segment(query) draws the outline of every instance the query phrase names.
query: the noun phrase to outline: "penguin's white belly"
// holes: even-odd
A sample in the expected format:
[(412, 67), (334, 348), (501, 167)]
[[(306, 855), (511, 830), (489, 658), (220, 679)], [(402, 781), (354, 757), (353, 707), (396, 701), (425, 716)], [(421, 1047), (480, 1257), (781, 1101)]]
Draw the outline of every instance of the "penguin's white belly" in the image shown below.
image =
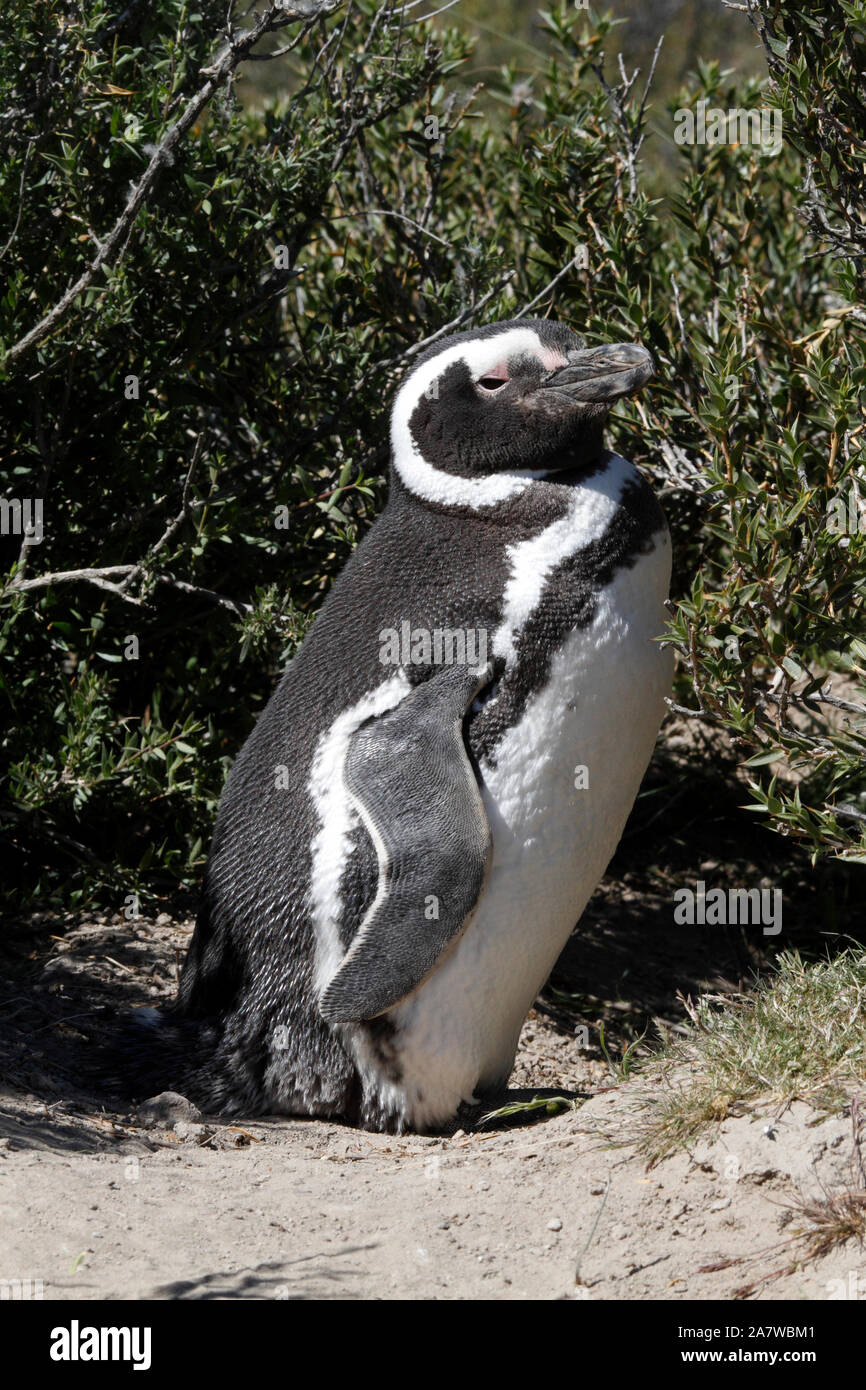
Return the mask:
[(497, 745), (494, 768), (481, 763), (483, 797), (494, 843), (490, 876), (473, 920), (452, 950), (415, 994), (392, 1011), (402, 1075), (398, 1104), (408, 1125), (424, 1129), (451, 1118), (462, 1101), (471, 1101), (476, 1087), (504, 1083), (512, 1066), (522, 1022), (613, 855), (653, 749), (672, 676), (672, 657), (652, 640), (662, 631), (670, 568), (670, 539), (659, 533), (653, 551), (617, 573), (610, 586), (599, 594), (593, 623), (572, 633), (554, 655), (547, 684), (530, 699), (521, 718)]

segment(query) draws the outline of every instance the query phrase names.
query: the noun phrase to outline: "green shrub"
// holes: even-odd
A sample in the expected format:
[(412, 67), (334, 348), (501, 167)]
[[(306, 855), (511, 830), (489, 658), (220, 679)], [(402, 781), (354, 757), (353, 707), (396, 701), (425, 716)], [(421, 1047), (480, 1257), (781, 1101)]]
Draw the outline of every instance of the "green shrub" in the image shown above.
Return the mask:
[[(235, 21), (234, 50), (226, 43), (224, 0), (76, 4), (11, 0), (0, 62), (0, 264), (6, 275), (0, 324), (4, 497), (44, 500), (43, 539), (29, 547), (10, 534), (0, 607), (3, 821), (8, 871), (32, 897), (80, 904), (133, 891), (152, 897), (197, 881), (225, 771), (340, 567), (384, 500), (388, 396), (419, 342), (453, 325), (533, 311), (565, 317), (592, 340), (641, 339), (657, 356), (658, 378), (646, 397), (618, 408), (611, 438), (656, 481), (671, 521), (678, 561), (672, 634), (682, 658), (675, 701), (729, 735), (754, 784), (753, 802), (770, 825), (826, 854), (866, 855), (862, 704), (853, 683), (863, 667), (863, 534), (839, 534), (827, 520), (855, 514), (863, 423), (863, 326), (860, 167), (843, 130), (856, 124), (863, 95), (862, 5), (763, 5), (754, 13), (770, 51), (771, 85), (738, 84), (710, 63), (666, 111), (604, 57), (611, 22), (564, 5), (546, 17), (546, 54), (494, 77), (498, 117), (480, 113), (460, 75), (471, 46), (462, 31), (398, 22), (396, 6), (296, 0), (308, 20), (272, 4)], [(665, 191), (646, 151), (674, 134), (676, 112), (703, 100), (719, 108), (777, 106), (787, 138), (778, 156), (744, 143), (676, 146), (676, 185)], [(236, 101), (232, 77), (249, 72), (252, 26), (262, 28), (255, 55), (283, 47), (284, 97), (256, 112)], [(830, 674), (843, 681), (843, 705), (820, 693)]]

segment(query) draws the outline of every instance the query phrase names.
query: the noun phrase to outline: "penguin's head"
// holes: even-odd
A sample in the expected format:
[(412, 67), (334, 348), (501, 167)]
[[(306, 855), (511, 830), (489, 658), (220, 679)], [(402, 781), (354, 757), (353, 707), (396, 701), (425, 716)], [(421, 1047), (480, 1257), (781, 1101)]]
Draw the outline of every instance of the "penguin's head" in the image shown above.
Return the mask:
[(443, 338), (421, 356), (400, 387), (392, 413), (392, 445), (395, 470), (409, 490), (431, 501), (474, 506), (486, 506), (523, 490), (535, 478), (594, 463), (601, 451), (601, 429), (614, 401), (643, 387), (655, 369), (646, 349), (632, 344), (588, 348), (565, 324), (520, 318)]

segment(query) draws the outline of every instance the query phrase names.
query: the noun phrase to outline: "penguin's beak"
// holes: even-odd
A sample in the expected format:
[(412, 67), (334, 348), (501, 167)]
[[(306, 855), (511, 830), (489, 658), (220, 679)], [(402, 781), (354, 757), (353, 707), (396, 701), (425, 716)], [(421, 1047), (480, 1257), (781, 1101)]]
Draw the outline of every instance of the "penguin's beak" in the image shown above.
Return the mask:
[(543, 389), (561, 392), (575, 402), (605, 404), (635, 393), (654, 375), (655, 365), (648, 351), (637, 344), (624, 344), (572, 350), (567, 353), (568, 363), (552, 372), (540, 383)]

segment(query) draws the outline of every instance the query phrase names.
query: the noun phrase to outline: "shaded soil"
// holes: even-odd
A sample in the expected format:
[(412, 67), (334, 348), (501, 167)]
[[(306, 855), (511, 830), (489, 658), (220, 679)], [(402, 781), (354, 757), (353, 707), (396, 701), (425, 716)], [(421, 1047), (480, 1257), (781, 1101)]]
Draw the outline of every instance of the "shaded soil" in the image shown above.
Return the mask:
[[(165, 912), (130, 922), (120, 914), (36, 915), (5, 925), (0, 1000), (0, 1279), (40, 1279), (47, 1298), (314, 1298), (579, 1299), (828, 1298), (844, 1287), (866, 1291), (866, 1253), (850, 1239), (819, 1260), (807, 1258), (796, 1201), (855, 1184), (857, 1155), (849, 1114), (824, 1120), (799, 1103), (780, 1115), (743, 1114), (717, 1123), (697, 1145), (650, 1168), (632, 1145), (649, 1082), (622, 1079), (615, 1064), (631, 1041), (684, 1023), (682, 996), (739, 992), (781, 947), (816, 953), (866, 935), (858, 883), (840, 865), (812, 871), (804, 852), (764, 832), (744, 840), (740, 790), (730, 779), (699, 783), (681, 776), (674, 756), (654, 764), (610, 871), (525, 1024), (506, 1103), (553, 1094), (581, 1101), (580, 1108), (550, 1115), (545, 1109), (441, 1137), (385, 1137), (319, 1121), (278, 1119), (235, 1124), (180, 1113), (148, 1128), (142, 1115), (116, 1111), (85, 1080), (94, 1045), (108, 1038), (125, 1008), (171, 998), (193, 923)], [(779, 937), (765, 937), (760, 928), (676, 926), (672, 892), (701, 878), (710, 886), (783, 887), (785, 920)]]

